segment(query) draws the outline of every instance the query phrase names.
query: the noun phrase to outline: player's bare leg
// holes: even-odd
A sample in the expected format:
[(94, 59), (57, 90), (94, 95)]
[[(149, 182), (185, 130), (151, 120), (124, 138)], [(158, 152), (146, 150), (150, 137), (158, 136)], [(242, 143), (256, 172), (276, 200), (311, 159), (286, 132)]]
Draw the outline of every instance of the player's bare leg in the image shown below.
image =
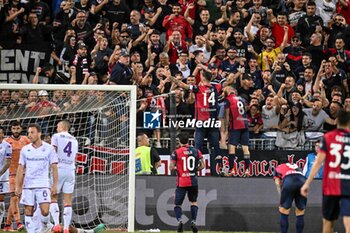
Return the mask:
[[(13, 198), (15, 197), (13, 192), (12, 194), (11, 192), (10, 203), (8, 209), (7, 219), (6, 220), (6, 224), (4, 228), (4, 231), (8, 231), (12, 230), (12, 224), (13, 214), (14, 202)], [(0, 219), (0, 223), (1, 225), (1, 221)], [(2, 217), (1, 215), (0, 217)]]
[(191, 202), (191, 219), (192, 217), (191, 226), (192, 232), (194, 233), (198, 232), (198, 229), (196, 225), (196, 221), (198, 209), (197, 202)]
[(10, 202), (14, 202), (12, 204), (12, 213), (15, 220), (17, 224), (17, 230), (20, 231), (24, 229), (25, 228), (23, 224), (21, 222), (20, 213), (19, 204), (19, 200), (18, 196), (14, 195), (12, 196), (11, 197)]
[(0, 195), (0, 226), (2, 223), (2, 221), (5, 214), (5, 204), (4, 199), (5, 201), (5, 195)]
[(154, 132), (155, 137), (156, 139), (155, 148), (159, 148), (163, 147), (161, 145), (160, 139), (161, 135), (161, 133), (159, 129), (155, 129)]
[(63, 219), (64, 225), (64, 233), (70, 232), (69, 231), (69, 226), (71, 225), (72, 213), (72, 194), (68, 194), (64, 193), (63, 195), (64, 209)]
[(50, 210), (49, 212), (50, 208), (50, 203), (42, 203), (41, 202), (40, 207), (42, 218), (41, 217), (42, 226), (42, 230), (44, 231), (49, 229), (48, 224), (50, 220)]
[(228, 126), (227, 128), (226, 121), (222, 118), (219, 119), (221, 123), (220, 130), (220, 149), (227, 149), (227, 144), (226, 144), (228, 133)]
[(295, 212), (296, 216), (296, 233), (302, 233), (304, 228), (304, 216), (305, 210), (301, 210), (297, 208), (296, 208)]
[(334, 231), (335, 221), (330, 221), (323, 218), (323, 231), (321, 232), (326, 233), (333, 233)]
[(242, 145), (243, 154), (245, 167), (245, 176), (248, 177), (250, 176), (250, 155), (249, 146), (247, 145)]
[(5, 226), (4, 231), (8, 231), (12, 230), (12, 222), (13, 218), (14, 218), (17, 224), (17, 230), (20, 231), (24, 229), (24, 225), (21, 223), (19, 205), (19, 200), (17, 196), (12, 193), (11, 194), (10, 199), (10, 203), (8, 208), (8, 212)]
[(35, 228), (33, 221), (33, 216), (34, 206), (30, 206), (26, 205), (24, 207), (25, 221), (26, 229), (28, 233), (34, 233), (35, 231), (34, 226)]
[(57, 194), (51, 196), (50, 213), (54, 222), (54, 226), (53, 231), (58, 232), (62, 231), (61, 230), (61, 227), (59, 222), (59, 218), (60, 212), (59, 207), (57, 202), (58, 196)]
[(343, 219), (344, 226), (346, 231), (346, 233), (350, 233), (350, 216), (344, 216)]
[(289, 222), (288, 219), (290, 211), (290, 209), (286, 209), (280, 206), (279, 208), (280, 216), (280, 221), (281, 233), (288, 233)]

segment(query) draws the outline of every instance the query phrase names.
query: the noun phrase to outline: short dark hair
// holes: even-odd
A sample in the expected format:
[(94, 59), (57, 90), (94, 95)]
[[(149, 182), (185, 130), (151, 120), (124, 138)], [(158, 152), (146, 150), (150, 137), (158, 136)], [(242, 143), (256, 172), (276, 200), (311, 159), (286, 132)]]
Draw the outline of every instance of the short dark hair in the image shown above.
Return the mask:
[(28, 130), (30, 128), (36, 128), (37, 131), (41, 133), (42, 131), (41, 126), (37, 124), (31, 124), (28, 126)]
[(195, 57), (204, 52), (201, 50), (195, 50), (193, 53), (193, 54)]
[(0, 126), (0, 131), (1, 129), (4, 134), (5, 130), (3, 126)]
[(203, 70), (202, 71), (201, 75), (208, 81), (210, 81), (212, 78), (212, 74), (210, 72)]
[(286, 16), (288, 19), (288, 15), (287, 12), (283, 11), (281, 11), (277, 13), (277, 16)]
[(307, 1), (309, 2), (305, 5), (308, 6), (316, 6), (316, 3), (313, 1)]
[(22, 127), (21, 123), (20, 122), (16, 120), (17, 121), (12, 121), (11, 123), (11, 127), (17, 126), (21, 126)]
[(344, 110), (343, 108), (338, 111), (337, 120), (337, 122), (339, 126), (348, 126), (350, 123), (350, 112), (345, 110), (345, 108)]
[(343, 108), (343, 105), (337, 101), (333, 101), (332, 100), (331, 105), (332, 103), (337, 105), (339, 108)]
[(189, 141), (189, 136), (187, 132), (181, 132), (178, 136), (178, 138), (181, 144), (183, 144), (183, 145), (188, 143)]
[(307, 56), (311, 58), (312, 60), (312, 54), (308, 52), (305, 52), (301, 55), (303, 56)]
[(313, 68), (314, 67), (309, 66), (305, 68), (305, 70), (309, 69), (307, 70), (312, 70), (314, 74), (315, 72)]

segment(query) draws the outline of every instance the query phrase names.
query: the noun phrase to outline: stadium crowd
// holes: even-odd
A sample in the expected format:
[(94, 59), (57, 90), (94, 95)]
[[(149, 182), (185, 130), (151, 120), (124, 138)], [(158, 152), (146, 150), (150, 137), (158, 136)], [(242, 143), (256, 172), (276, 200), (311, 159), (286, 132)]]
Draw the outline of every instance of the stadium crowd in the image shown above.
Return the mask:
[[(32, 83), (64, 84), (138, 85), (137, 125), (143, 127), (144, 111), (168, 113), (170, 104), (167, 93), (176, 92), (176, 114), (192, 119), (195, 115), (195, 94), (177, 84), (180, 80), (189, 85), (199, 84), (202, 70), (211, 73), (211, 84), (228, 83), (245, 102), (249, 121), (250, 138), (277, 138), (275, 146), (292, 148), (304, 143), (307, 138), (317, 138), (325, 131), (335, 128), (335, 120), (338, 110), (342, 108), (350, 109), (350, 0), (321, 0), (317, 1), (297, 0), (238, 0), (234, 1), (218, 0), (75, 0), (53, 1), (52, 6), (41, 0), (0, 0), (0, 45), (2, 49), (11, 49), (17, 46), (48, 45), (53, 64), (41, 64), (36, 69)], [(65, 96), (64, 91), (57, 91), (49, 95), (45, 92), (1, 90), (1, 105), (0, 114), (4, 116), (13, 109), (34, 107), (39, 101), (38, 97), (48, 96), (49, 100), (61, 108), (74, 106), (80, 95), (74, 94), (69, 99), (70, 103), (60, 103), (60, 96)], [(157, 139), (156, 147), (160, 147), (161, 131), (154, 130)], [(219, 90), (223, 96), (225, 91)], [(222, 136), (225, 130), (221, 129)]]

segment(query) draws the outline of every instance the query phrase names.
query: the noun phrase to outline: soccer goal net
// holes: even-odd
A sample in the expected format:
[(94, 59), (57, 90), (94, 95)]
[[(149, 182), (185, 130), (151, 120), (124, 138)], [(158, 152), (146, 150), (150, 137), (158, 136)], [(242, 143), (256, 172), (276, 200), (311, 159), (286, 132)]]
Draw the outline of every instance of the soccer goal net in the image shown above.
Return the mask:
[(10, 136), (10, 125), (12, 121), (19, 120), (23, 127), (24, 134), (28, 125), (35, 122), (40, 125), (42, 129), (43, 140), (50, 142), (51, 137), (56, 131), (57, 124), (60, 120), (67, 119), (71, 124), (70, 133), (78, 139), (79, 145), (79, 153), (76, 159), (76, 184), (73, 199), (73, 224), (78, 227), (85, 228), (92, 228), (103, 222), (110, 229), (134, 231), (135, 169), (133, 152), (135, 147), (136, 131), (136, 86), (75, 85), (36, 85), (9, 84), (1, 86), (1, 95), (0, 122)]

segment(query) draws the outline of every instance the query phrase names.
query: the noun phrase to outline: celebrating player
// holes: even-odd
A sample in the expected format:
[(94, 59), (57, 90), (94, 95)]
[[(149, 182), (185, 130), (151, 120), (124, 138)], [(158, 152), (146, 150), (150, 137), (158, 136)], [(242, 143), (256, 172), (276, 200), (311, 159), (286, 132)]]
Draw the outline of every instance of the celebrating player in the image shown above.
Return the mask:
[(319, 149), (316, 160), (313, 165), (309, 176), (301, 190), (302, 195), (307, 196), (310, 184), (324, 162), (323, 187), (323, 202), (322, 206), (323, 212), (323, 233), (330, 233), (334, 232), (335, 221), (338, 219), (339, 213), (342, 213), (344, 225), (347, 233), (350, 233), (350, 161), (349, 157), (350, 149), (350, 113), (343, 109), (338, 112), (337, 124), (338, 128), (324, 135), (320, 142)]
[[(244, 168), (246, 177), (250, 176), (249, 175), (250, 160), (249, 141), (249, 134), (248, 119), (246, 115), (244, 100), (240, 97), (236, 95), (232, 87), (225, 87), (224, 92), (226, 96), (225, 103), (225, 116), (226, 122), (229, 122), (229, 163), (231, 175), (233, 175), (235, 172), (233, 168), (235, 158), (236, 148), (240, 143), (242, 145), (244, 161)], [(249, 73), (244, 75), (250, 75)]]
[(177, 187), (175, 193), (175, 205), (174, 209), (177, 221), (178, 221), (178, 227), (177, 232), (183, 232), (182, 214), (182, 210), (181, 206), (185, 197), (187, 192), (189, 201), (191, 202), (191, 214), (192, 218), (191, 227), (193, 232), (198, 232), (196, 224), (197, 210), (198, 212), (197, 202), (198, 190), (197, 171), (204, 168), (204, 164), (202, 154), (199, 150), (192, 147), (187, 144), (189, 139), (187, 133), (182, 133), (178, 136), (180, 143), (181, 147), (172, 153), (171, 158), (170, 170), (177, 170), (177, 179), (176, 183)]
[(15, 181), (18, 165), (20, 154), (21, 149), (26, 145), (30, 143), (30, 141), (27, 136), (21, 135), (22, 129), (20, 122), (16, 121), (11, 123), (11, 131), (12, 135), (5, 139), (8, 143), (12, 145), (12, 156), (10, 164), (9, 172), (10, 172), (9, 180), (11, 197), (10, 198), (10, 203), (8, 209), (6, 224), (3, 231), (12, 231), (12, 219), (14, 218), (17, 224), (17, 230), (19, 231), (25, 228), (21, 222), (20, 217), (19, 202), (18, 197), (14, 195), (15, 191)]
[[(20, 203), (24, 205), (25, 221), (26, 228), (28, 233), (36, 233), (34, 229), (35, 225), (33, 221), (34, 206), (38, 201), (42, 216), (41, 220), (43, 233), (50, 230), (48, 225), (50, 217), (49, 215), (49, 211), (51, 199), (51, 194), (55, 195), (57, 191), (57, 180), (58, 175), (57, 166), (58, 160), (57, 155), (53, 147), (49, 144), (41, 140), (41, 136), (42, 132), (40, 126), (35, 124), (33, 124), (28, 126), (28, 137), (32, 143), (23, 147), (20, 154), (19, 164), (16, 177), (16, 186), (15, 195), (20, 196), (22, 195)], [(49, 171), (51, 165), (53, 184), (50, 191), (49, 187)]]
[(50, 212), (55, 224), (54, 231), (59, 232), (61, 231), (61, 227), (59, 223), (59, 207), (57, 201), (57, 197), (58, 193), (63, 192), (64, 212), (63, 211), (64, 229), (64, 233), (69, 232), (69, 227), (71, 223), (72, 215), (72, 194), (74, 190), (75, 180), (75, 158), (78, 151), (78, 143), (75, 137), (68, 133), (70, 127), (70, 123), (66, 120), (62, 120), (57, 125), (57, 133), (53, 135), (52, 140), (52, 145), (56, 150), (58, 158), (58, 181), (57, 194), (52, 195), (52, 202), (50, 206)]
[(9, 173), (8, 169), (10, 165), (10, 163), (12, 152), (12, 148), (10, 144), (4, 140), (3, 139), (4, 130), (1, 126), (0, 129), (0, 226), (5, 213), (5, 204), (4, 200), (5, 198), (5, 194), (9, 192)]
[(302, 233), (304, 226), (304, 215), (307, 199), (300, 194), (300, 188), (304, 184), (306, 179), (301, 170), (296, 164), (286, 163), (278, 165), (274, 172), (274, 179), (278, 193), (280, 194), (280, 204), (279, 208), (280, 216), (280, 221), (281, 233), (287, 233), (289, 224), (288, 218), (293, 201), (295, 201), (296, 209), (295, 213), (297, 217), (296, 224), (296, 233)]
[[(191, 91), (195, 94), (195, 117), (197, 121), (217, 120), (218, 114), (218, 91), (222, 90), (221, 84), (214, 85), (210, 83), (212, 77), (211, 73), (203, 69), (200, 74), (201, 80), (200, 85), (188, 85), (176, 79), (172, 79), (173, 82), (181, 87)], [(219, 128), (211, 127), (206, 128), (200, 127), (196, 127), (195, 132), (195, 148), (202, 150), (204, 139), (206, 136), (214, 148), (214, 154), (210, 154), (210, 168), (212, 176), (217, 175), (217, 171), (216, 168), (218, 164), (222, 168), (222, 161), (221, 152), (219, 144), (220, 135)], [(224, 85), (228, 85), (228, 82), (225, 82)]]

